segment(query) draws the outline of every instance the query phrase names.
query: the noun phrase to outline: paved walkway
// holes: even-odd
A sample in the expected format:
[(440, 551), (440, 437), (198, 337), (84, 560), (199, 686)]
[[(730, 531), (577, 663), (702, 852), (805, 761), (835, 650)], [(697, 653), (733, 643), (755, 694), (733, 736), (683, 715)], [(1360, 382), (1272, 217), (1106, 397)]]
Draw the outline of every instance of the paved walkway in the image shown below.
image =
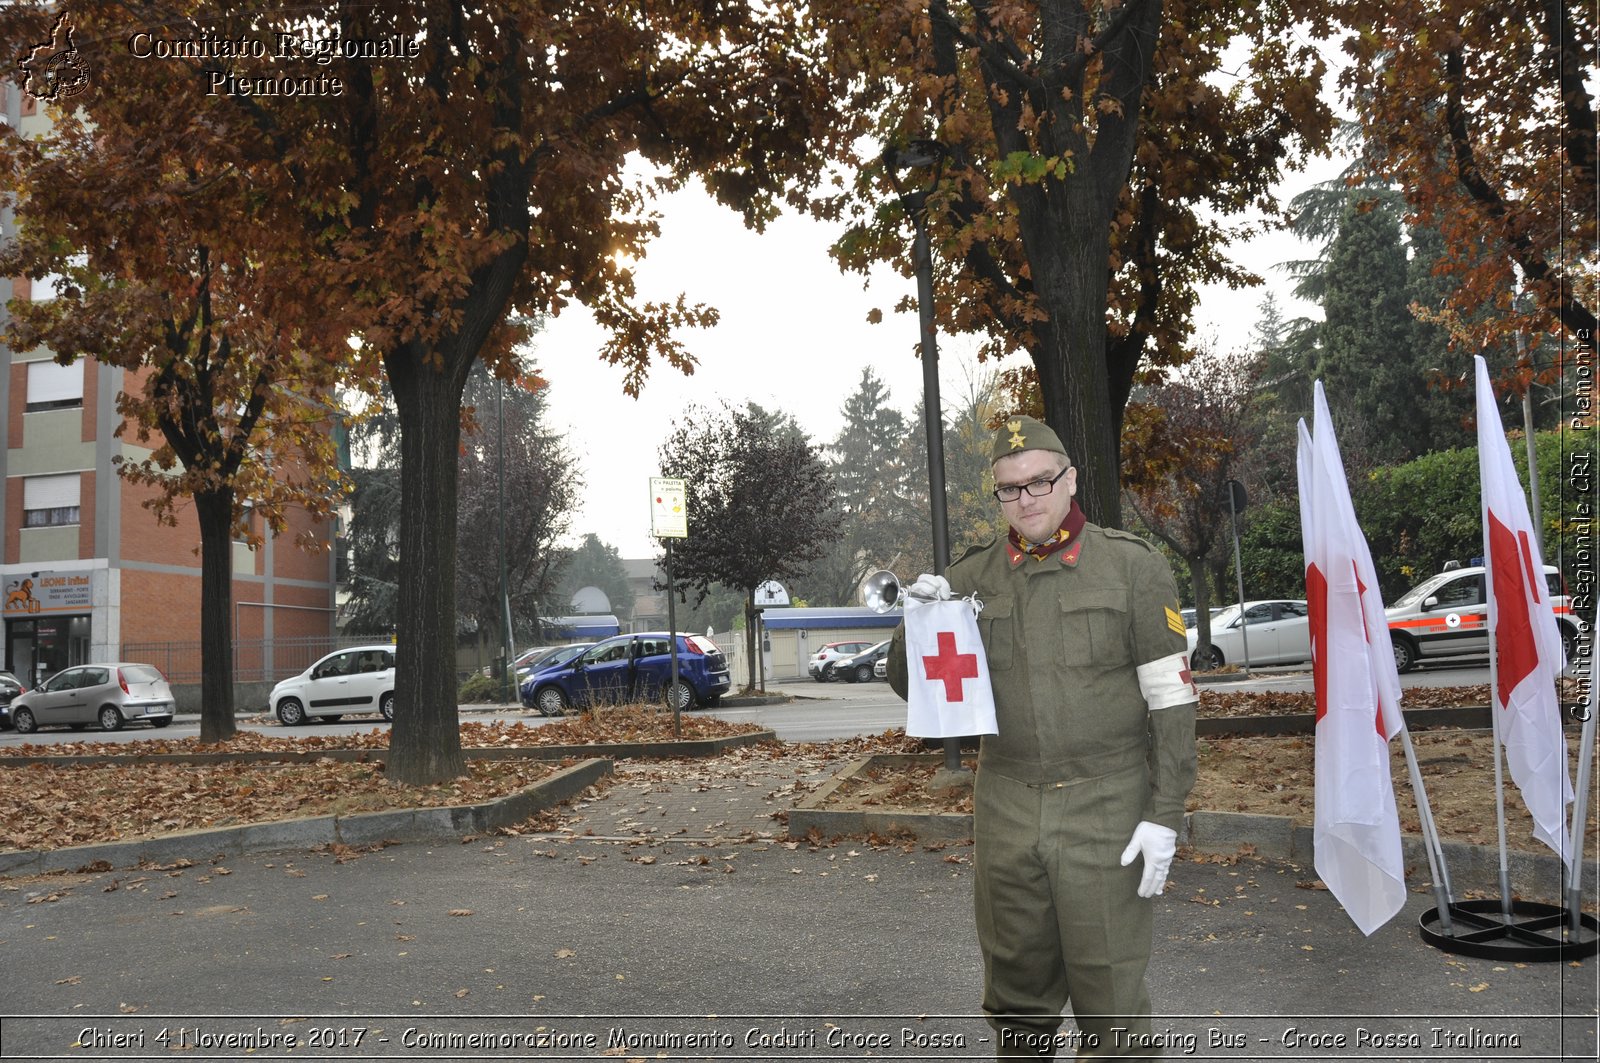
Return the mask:
[[(745, 1059), (988, 1058), (987, 1028), (974, 1015), (982, 980), (971, 921), (971, 845), (789, 842), (778, 815), (831, 766), (748, 749), (691, 767), (622, 764), (613, 783), (508, 835), (356, 852), (283, 852), (150, 870), (0, 881), (0, 954), (6, 957), (0, 1059), (509, 1058)], [(1416, 918), (1433, 901), (1417, 893), (1397, 919), (1365, 939), (1305, 868), (1248, 858), (1180, 859), (1157, 910), (1157, 947), (1150, 981), (1169, 1058), (1595, 1059), (1597, 964), (1524, 964), (1451, 956), (1419, 941)], [(172, 1050), (178, 1028), (190, 1047)]]

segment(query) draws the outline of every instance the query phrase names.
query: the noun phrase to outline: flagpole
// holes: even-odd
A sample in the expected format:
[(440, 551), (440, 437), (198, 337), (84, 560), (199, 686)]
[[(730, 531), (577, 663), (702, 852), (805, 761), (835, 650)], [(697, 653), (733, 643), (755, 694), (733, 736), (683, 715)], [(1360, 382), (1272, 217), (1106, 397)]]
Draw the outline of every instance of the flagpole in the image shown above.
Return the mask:
[(1450, 912), (1454, 899), (1445, 857), (1431, 809), (1408, 727), (1401, 727), (1402, 744), (1415, 799), (1441, 925), (1446, 934), (1454, 936)]
[(1572, 934), (1579, 934), (1581, 927), (1582, 875), (1582, 858), (1587, 815), (1587, 802), (1591, 781), (1593, 753), (1596, 737), (1596, 720), (1597, 708), (1596, 685), (1591, 679), (1586, 714), (1579, 744), (1578, 784), (1570, 835), (1569, 856), (1568, 909)]
[[(1498, 872), (1501, 895), (1501, 909), (1508, 922), (1512, 915), (1512, 897), (1510, 892), (1502, 763), (1502, 742), (1498, 693), (1498, 649), (1495, 626), (1491, 621), (1488, 632), (1490, 673), (1489, 682), (1489, 695), (1493, 751), (1498, 850)], [(1485, 559), (1492, 562), (1485, 567), (1486, 589), (1486, 601), (1493, 601), (1493, 558), (1485, 529)]]

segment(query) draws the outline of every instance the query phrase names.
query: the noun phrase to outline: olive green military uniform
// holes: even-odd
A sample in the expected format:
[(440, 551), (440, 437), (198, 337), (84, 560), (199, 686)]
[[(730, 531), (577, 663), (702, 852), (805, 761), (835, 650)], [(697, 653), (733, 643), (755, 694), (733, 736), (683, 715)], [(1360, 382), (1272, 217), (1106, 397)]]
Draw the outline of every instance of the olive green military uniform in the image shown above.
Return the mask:
[[(1186, 650), (1170, 567), (1151, 546), (1136, 536), (1086, 523), (1066, 546), (1040, 560), (1003, 540), (970, 549), (945, 573), (957, 598), (975, 594), (984, 605), (979, 617), (997, 711), (998, 735), (983, 736), (975, 784), (976, 918), (985, 971), (984, 1009), (997, 1033), (997, 1055), (1051, 1055), (1026, 1048), (1027, 1041), (1049, 1044), (1069, 1000), (1080, 1032), (1099, 1038), (1092, 1054), (1141, 1054), (1133, 1040), (1151, 1030), (1145, 975), (1153, 939), (1151, 901), (1137, 897), (1142, 860), (1123, 868), (1118, 861), (1136, 826), (1144, 819), (1178, 831), (1195, 772), (1194, 702), (1149, 710), (1135, 669)], [(907, 696), (904, 626), (896, 633), (887, 668), (894, 689)], [(1088, 1044), (1063, 1037), (1058, 1044), (1089, 1054)], [(1136, 1038), (1116, 1037), (1113, 1027), (1133, 1031)]]

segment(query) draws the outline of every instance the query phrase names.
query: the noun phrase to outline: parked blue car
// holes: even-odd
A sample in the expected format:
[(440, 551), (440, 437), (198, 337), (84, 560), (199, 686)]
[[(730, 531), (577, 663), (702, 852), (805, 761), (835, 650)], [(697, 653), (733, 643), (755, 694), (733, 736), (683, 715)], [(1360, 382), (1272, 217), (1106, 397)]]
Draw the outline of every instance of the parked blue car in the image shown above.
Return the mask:
[(677, 635), (678, 683), (667, 700), (671, 661), (668, 651), (669, 634), (663, 632), (622, 634), (599, 642), (568, 663), (536, 670), (523, 681), (519, 690), (522, 703), (548, 716), (561, 715), (569, 707), (664, 700), (679, 709), (713, 705), (730, 689), (731, 681), (725, 657), (708, 637), (682, 634)]

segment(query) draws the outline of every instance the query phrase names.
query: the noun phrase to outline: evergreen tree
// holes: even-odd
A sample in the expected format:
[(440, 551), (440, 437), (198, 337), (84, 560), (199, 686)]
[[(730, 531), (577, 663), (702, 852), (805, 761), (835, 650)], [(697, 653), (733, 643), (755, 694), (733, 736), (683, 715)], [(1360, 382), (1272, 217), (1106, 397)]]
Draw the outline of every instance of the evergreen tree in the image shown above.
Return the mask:
[(1444, 238), (1435, 228), (1409, 227), (1410, 257), (1407, 270), (1407, 293), (1413, 316), (1408, 332), (1408, 346), (1426, 382), (1426, 391), (1417, 396), (1424, 420), (1418, 424), (1416, 456), (1465, 444), (1470, 432), (1474, 406), (1470, 355), (1450, 350), (1450, 334), (1444, 326), (1426, 318), (1428, 312), (1446, 304), (1454, 283), (1435, 272), (1435, 266), (1446, 253)]
[(1331, 407), (1341, 424), (1365, 426), (1368, 447), (1356, 451), (1379, 461), (1403, 461), (1418, 451), (1418, 425), (1423, 423), (1424, 376), (1410, 343), (1413, 325), (1406, 296), (1407, 264), (1398, 221), (1390, 210), (1369, 209), (1355, 200), (1347, 204), (1327, 256), (1328, 268), (1323, 303), (1325, 320), (1316, 375), (1324, 381)]
[(863, 368), (857, 389), (846, 400), (841, 410), (845, 424), (827, 450), (829, 471), (834, 481), (839, 537), (800, 582), (808, 599), (819, 605), (854, 605), (858, 584), (868, 573), (888, 564), (900, 534), (896, 525), (902, 523), (897, 485), (902, 476), (900, 450), (910, 429), (906, 419), (888, 403), (888, 389), (870, 366)]

